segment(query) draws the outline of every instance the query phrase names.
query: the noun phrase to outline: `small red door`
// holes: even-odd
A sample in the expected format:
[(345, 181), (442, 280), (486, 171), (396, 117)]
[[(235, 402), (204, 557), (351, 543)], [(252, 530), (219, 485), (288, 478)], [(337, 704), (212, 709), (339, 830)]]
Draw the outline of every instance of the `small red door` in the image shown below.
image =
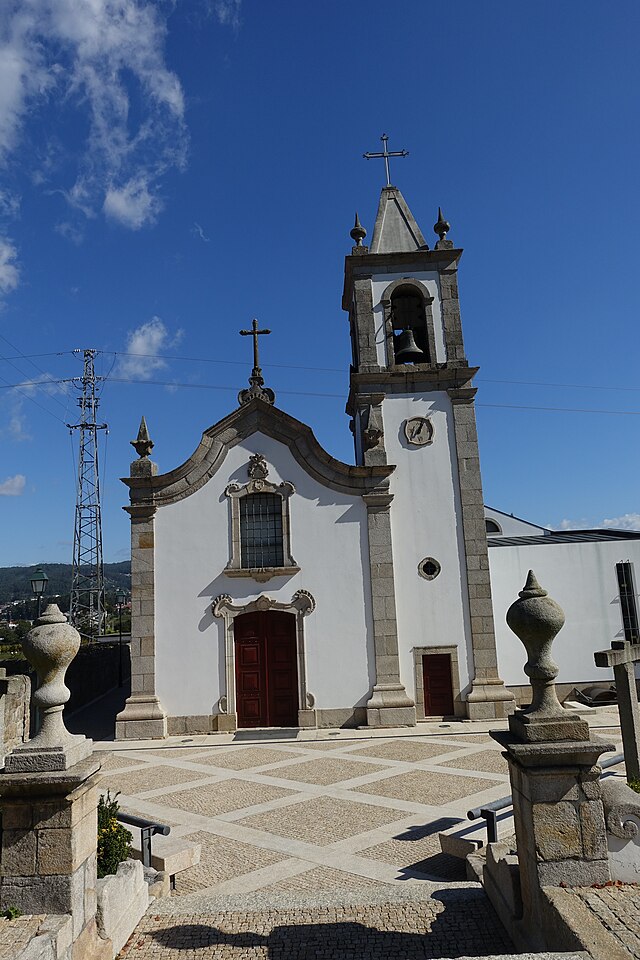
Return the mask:
[(451, 662), (450, 654), (427, 654), (422, 657), (425, 716), (450, 716), (454, 714)]
[(236, 696), (239, 727), (285, 726), (290, 727), (298, 725), (298, 686), (295, 617), (291, 614), (275, 611), (244, 614), (234, 620), (236, 668)]

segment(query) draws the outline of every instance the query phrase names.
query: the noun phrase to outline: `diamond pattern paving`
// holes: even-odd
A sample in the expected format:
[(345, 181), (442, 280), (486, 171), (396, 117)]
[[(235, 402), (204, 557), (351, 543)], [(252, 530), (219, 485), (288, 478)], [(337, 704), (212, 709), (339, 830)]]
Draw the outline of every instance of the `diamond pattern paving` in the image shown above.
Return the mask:
[(477, 753), (460, 757), (444, 762), (442, 766), (487, 772), (499, 773), (508, 775), (508, 765), (506, 760), (502, 756), (501, 752), (497, 750), (488, 750)]
[(329, 868), (320, 867), (283, 880), (278, 883), (278, 889), (286, 891), (312, 891), (346, 889), (356, 887), (379, 887), (379, 881), (372, 879)]
[(451, 880), (464, 880), (466, 873), (465, 862), (442, 853), (437, 830), (433, 831), (429, 825), (416, 825), (407, 829), (390, 840), (359, 851), (361, 856), (390, 863), (402, 870), (407, 868)]
[(288, 858), (275, 852), (212, 834), (204, 831), (188, 835), (188, 839), (201, 844), (201, 859), (199, 865), (176, 875), (176, 894), (181, 895), (195, 892), (221, 882), (282, 861)]
[(427, 760), (439, 755), (450, 753), (455, 749), (454, 745), (439, 744), (422, 742), (406, 739), (400, 739), (380, 742), (357, 751), (359, 756), (375, 757), (386, 759), (413, 762)]
[(297, 804), (288, 805), (286, 810), (276, 810), (243, 818), (239, 823), (260, 830), (318, 845), (326, 845), (355, 835), (401, 818), (402, 814), (393, 809), (326, 797), (319, 797)]
[(501, 781), (452, 776), (421, 770), (417, 770), (405, 774), (353, 788), (354, 792), (364, 793), (430, 805), (441, 805), (488, 789), (497, 785)]
[[(222, 814), (293, 795), (294, 791), (268, 785), (263, 785), (237, 779), (232, 779), (200, 786), (189, 790), (169, 794), (156, 800), (167, 806), (209, 817), (214, 817)], [(282, 818), (284, 814), (279, 810), (273, 811), (276, 817)]]
[[(241, 748), (223, 752), (215, 749), (193, 760), (199, 764), (209, 765), (225, 769), (243, 770), (283, 761), (289, 759), (294, 759), (297, 754), (290, 751), (279, 751), (274, 749), (257, 747), (258, 748)], [(298, 752), (300, 757), (304, 755)]]
[(207, 774), (165, 765), (157, 766), (147, 765), (143, 768), (129, 773), (108, 772), (100, 779), (100, 785), (102, 789), (108, 788), (112, 793), (117, 792), (130, 795), (171, 786), (191, 781), (196, 781), (204, 778)]
[(116, 753), (111, 754), (103, 754), (101, 758), (102, 768), (102, 772), (113, 770), (117, 770), (132, 767), (139, 766), (140, 762), (138, 759), (132, 759)]
[(367, 763), (351, 762), (347, 759), (331, 758), (320, 757), (306, 762), (274, 770), (270, 775), (281, 778), (320, 785), (327, 785), (341, 781), (378, 772), (383, 768), (379, 765), (375, 765)]

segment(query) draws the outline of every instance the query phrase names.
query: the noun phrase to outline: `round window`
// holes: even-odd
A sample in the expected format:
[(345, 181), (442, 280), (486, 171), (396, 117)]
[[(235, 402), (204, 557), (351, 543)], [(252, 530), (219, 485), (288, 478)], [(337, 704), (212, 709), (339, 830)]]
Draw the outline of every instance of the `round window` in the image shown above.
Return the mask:
[(418, 569), (419, 575), (428, 580), (433, 580), (438, 576), (442, 568), (436, 559), (429, 557), (420, 562)]

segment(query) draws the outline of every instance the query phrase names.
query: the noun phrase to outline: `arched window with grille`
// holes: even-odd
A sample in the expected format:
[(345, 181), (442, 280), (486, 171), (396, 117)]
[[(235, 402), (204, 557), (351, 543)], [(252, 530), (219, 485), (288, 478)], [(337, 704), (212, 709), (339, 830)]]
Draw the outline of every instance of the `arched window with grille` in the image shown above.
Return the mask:
[(224, 571), (227, 576), (238, 577), (250, 577), (261, 583), (275, 576), (292, 575), (300, 570), (291, 554), (291, 531), (290, 500), (295, 491), (293, 484), (287, 481), (277, 484), (259, 477), (250, 479), (248, 484), (230, 483), (225, 490), (230, 506), (230, 559)]
[(242, 568), (284, 567), (282, 500), (280, 495), (272, 493), (254, 493), (240, 498), (240, 547)]

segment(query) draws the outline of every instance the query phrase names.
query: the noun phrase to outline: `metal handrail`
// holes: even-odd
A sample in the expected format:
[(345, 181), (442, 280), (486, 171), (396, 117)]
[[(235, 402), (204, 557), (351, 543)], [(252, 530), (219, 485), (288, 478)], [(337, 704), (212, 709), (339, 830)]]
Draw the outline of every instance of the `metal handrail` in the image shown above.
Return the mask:
[(141, 850), (143, 867), (151, 867), (152, 855), (152, 844), (151, 839), (153, 835), (157, 835), (168, 836), (171, 830), (170, 826), (152, 821), (133, 815), (118, 811), (117, 816), (117, 820), (128, 825), (140, 828), (141, 834)]
[[(472, 820), (482, 818), (485, 820), (487, 835), (487, 842), (492, 843), (497, 842), (497, 812), (501, 810), (512, 806), (512, 795), (507, 796), (472, 809), (467, 812), (467, 819)], [(601, 762), (600, 765), (602, 769), (606, 769), (624, 762), (624, 753), (619, 753)]]

